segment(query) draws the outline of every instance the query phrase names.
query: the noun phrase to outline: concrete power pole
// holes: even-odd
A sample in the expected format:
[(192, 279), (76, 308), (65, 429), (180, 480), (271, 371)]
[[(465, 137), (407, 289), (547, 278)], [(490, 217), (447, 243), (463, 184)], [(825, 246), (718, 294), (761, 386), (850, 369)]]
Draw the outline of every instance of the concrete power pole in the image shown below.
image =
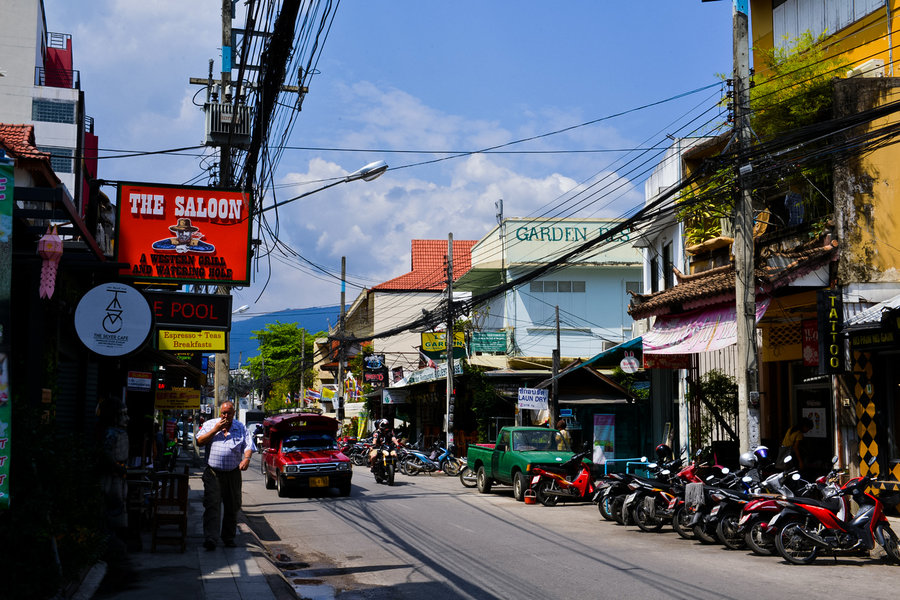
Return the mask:
[(738, 177), (739, 188), (734, 215), (734, 243), (737, 346), (738, 421), (740, 452), (745, 452), (759, 445), (758, 374), (758, 360), (756, 338), (756, 315), (753, 226), (754, 220), (752, 200), (748, 180), (751, 164), (743, 164), (750, 146), (749, 49), (749, 21), (747, 0), (735, 0), (733, 7), (733, 36), (735, 129), (739, 140)]
[(335, 408), (337, 416), (343, 427), (344, 405), (344, 362), (345, 350), (343, 338), (345, 325), (346, 283), (346, 257), (342, 257), (341, 262), (341, 282), (340, 305), (340, 314), (338, 330), (338, 390), (337, 397), (338, 403)]
[(549, 406), (549, 423), (550, 427), (555, 427), (558, 419), (559, 409), (558, 399), (559, 397), (559, 383), (558, 379), (560, 364), (561, 347), (560, 338), (560, 332), (559, 309), (558, 304), (555, 308), (556, 346), (552, 353), (552, 377), (551, 396)]
[[(231, 80), (232, 54), (231, 42), (232, 32), (231, 26), (232, 18), (232, 0), (222, 0), (222, 48), (221, 97), (224, 103), (231, 101), (228, 89)], [(215, 354), (214, 385), (214, 393), (216, 408), (228, 399), (229, 375), (230, 368), (229, 364), (228, 347), (226, 351)], [(231, 152), (227, 143), (220, 146), (220, 163), (219, 186), (224, 187), (231, 187)], [(229, 286), (219, 286), (216, 294), (225, 295), (230, 295), (231, 291)]]
[(446, 399), (446, 439), (447, 449), (453, 442), (453, 417), (455, 410), (454, 379), (454, 361), (453, 357), (454, 343), (454, 319), (452, 301), (453, 303), (453, 236), (451, 232), (448, 236), (447, 271), (448, 290), (447, 295), (447, 329), (445, 335), (445, 347), (447, 354)]

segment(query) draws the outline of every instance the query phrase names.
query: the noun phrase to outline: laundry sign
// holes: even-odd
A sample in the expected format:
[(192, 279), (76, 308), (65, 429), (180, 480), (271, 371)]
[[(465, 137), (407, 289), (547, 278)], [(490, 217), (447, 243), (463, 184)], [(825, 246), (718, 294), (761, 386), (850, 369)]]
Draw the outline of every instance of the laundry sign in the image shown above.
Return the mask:
[(518, 388), (518, 404), (520, 409), (537, 410), (548, 410), (548, 389), (524, 388)]

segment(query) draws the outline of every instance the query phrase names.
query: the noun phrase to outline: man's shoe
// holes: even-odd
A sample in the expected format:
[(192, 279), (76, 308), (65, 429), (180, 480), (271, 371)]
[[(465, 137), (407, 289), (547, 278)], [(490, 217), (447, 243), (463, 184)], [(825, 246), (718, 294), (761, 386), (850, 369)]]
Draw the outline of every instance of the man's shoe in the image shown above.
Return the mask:
[(223, 543), (225, 547), (233, 548), (238, 546), (234, 540), (227, 540), (223, 542)]
[(216, 549), (216, 544), (214, 541), (210, 540), (206, 540), (203, 544), (204, 548), (208, 551), (212, 551)]

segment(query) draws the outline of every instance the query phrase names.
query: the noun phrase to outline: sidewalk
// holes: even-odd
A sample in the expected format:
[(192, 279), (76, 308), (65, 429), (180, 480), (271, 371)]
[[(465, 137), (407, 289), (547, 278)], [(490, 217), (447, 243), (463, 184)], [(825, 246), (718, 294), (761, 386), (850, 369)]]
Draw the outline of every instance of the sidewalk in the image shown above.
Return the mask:
[(198, 460), (179, 462), (179, 470), (188, 463), (190, 474), (190, 482), (187, 547), (183, 554), (177, 546), (158, 546), (156, 552), (151, 552), (150, 531), (142, 532), (142, 550), (129, 552), (120, 563), (96, 566), (85, 578), (77, 592), (72, 596), (73, 600), (105, 600), (118, 599), (139, 600), (169, 600), (192, 599), (221, 600), (245, 599), (262, 600), (288, 600), (296, 597), (282, 577), (279, 570), (272, 565), (266, 550), (241, 517), (238, 525), (237, 548), (219, 547), (209, 552), (203, 547), (202, 514), (203, 485), (201, 479), (202, 463)]

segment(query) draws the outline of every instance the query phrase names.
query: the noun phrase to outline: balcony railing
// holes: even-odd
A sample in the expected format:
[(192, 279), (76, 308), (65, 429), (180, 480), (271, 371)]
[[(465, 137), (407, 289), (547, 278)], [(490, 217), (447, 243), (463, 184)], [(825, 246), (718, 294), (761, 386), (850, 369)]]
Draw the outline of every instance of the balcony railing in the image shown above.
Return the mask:
[(38, 86), (62, 88), (75, 89), (80, 89), (80, 71), (76, 70), (54, 69), (47, 69), (43, 67), (36, 67), (34, 84)]

